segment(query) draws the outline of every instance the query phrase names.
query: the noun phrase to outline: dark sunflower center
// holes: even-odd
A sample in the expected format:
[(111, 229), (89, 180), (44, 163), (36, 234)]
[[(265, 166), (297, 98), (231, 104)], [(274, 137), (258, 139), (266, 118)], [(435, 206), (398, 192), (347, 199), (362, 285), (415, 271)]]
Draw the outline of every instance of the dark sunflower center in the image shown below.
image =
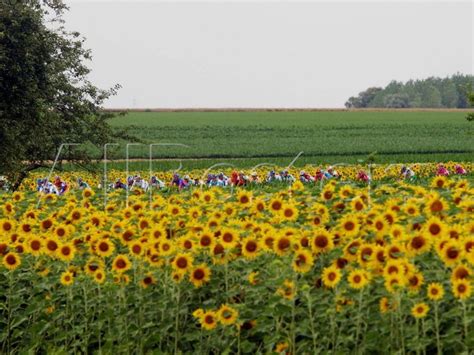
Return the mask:
[(194, 271), (194, 278), (198, 280), (200, 280), (204, 279), (205, 275), (204, 271), (202, 269), (198, 269)]
[(255, 252), (257, 249), (257, 245), (254, 241), (250, 241), (248, 242), (247, 242), (246, 246), (246, 250), (249, 252)]
[(186, 268), (188, 264), (187, 259), (183, 257), (182, 257), (178, 258), (178, 259), (176, 263), (179, 268)]
[(326, 236), (317, 236), (315, 239), (315, 245), (320, 248), (325, 248), (327, 246), (329, 242)]

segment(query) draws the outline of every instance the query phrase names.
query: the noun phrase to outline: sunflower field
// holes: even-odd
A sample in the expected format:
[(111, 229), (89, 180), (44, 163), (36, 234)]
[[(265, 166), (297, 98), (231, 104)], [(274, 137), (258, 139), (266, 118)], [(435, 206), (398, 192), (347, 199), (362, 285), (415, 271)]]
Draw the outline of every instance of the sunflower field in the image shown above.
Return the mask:
[[(352, 180), (357, 170), (339, 169), (344, 180), (305, 185), (297, 181), (291, 185), (267, 185), (229, 189), (219, 188), (155, 191), (150, 204), (148, 193), (131, 193), (127, 204), (124, 191), (111, 191), (105, 210), (101, 189), (73, 190), (63, 196), (45, 195), (38, 209), (33, 175), (18, 192), (0, 194), (0, 353), (166, 353), (280, 353), (284, 354), (407, 353), (469, 353), (474, 350), (473, 324), (474, 236), (474, 190), (471, 176), (434, 177), (432, 166), (416, 170), (419, 179), (410, 183), (393, 179), (393, 173), (386, 167), (375, 168), (371, 186)], [(101, 181), (92, 175), (85, 177), (93, 187)], [(121, 172), (111, 172), (112, 179)]]

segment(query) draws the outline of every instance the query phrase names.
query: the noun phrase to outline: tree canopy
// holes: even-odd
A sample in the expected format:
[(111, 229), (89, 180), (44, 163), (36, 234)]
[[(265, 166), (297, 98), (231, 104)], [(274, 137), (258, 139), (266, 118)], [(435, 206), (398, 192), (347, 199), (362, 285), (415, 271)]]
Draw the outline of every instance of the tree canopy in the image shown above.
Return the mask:
[(465, 108), (469, 107), (468, 96), (470, 84), (474, 81), (474, 76), (470, 75), (455, 74), (449, 77), (443, 78), (432, 77), (422, 80), (410, 80), (405, 83), (394, 81), (390, 82), (385, 88), (377, 87), (372, 87), (358, 94), (358, 96), (350, 97), (344, 105), (349, 108)]
[[(116, 92), (118, 86), (104, 91), (96, 87), (88, 80), (89, 69), (86, 64), (91, 58), (91, 52), (84, 48), (84, 40), (78, 32), (70, 32), (65, 29), (62, 17), (67, 8), (61, 0), (1, 0), (0, 5), (0, 148), (2, 159), (0, 159), (0, 175), (7, 175), (11, 181), (19, 183), (30, 171), (45, 164), (54, 158), (58, 148), (63, 142), (78, 142), (99, 146), (118, 136), (107, 123), (112, 114), (102, 112), (101, 108), (104, 101)], [(86, 149), (78, 149), (75, 153), (75, 157), (87, 158)]]
[[(470, 106), (474, 108), (474, 91), (471, 91), (469, 94), (468, 99)], [(467, 120), (470, 121), (474, 121), (474, 112), (469, 112), (466, 117)]]

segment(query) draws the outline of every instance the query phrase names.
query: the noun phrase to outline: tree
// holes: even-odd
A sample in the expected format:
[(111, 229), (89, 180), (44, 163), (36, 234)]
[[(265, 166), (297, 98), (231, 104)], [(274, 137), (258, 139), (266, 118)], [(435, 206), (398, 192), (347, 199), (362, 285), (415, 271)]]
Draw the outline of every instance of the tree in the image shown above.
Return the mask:
[(361, 104), (359, 98), (353, 96), (349, 98), (347, 102), (346, 100), (345, 107), (348, 108), (357, 108), (361, 107)]
[(440, 92), (436, 87), (432, 85), (428, 85), (425, 89), (422, 95), (422, 106), (425, 107), (432, 108), (436, 108), (441, 107), (441, 96)]
[(454, 84), (452, 81), (446, 81), (443, 86), (442, 89), (442, 105), (445, 107), (450, 108), (454, 108), (457, 106), (459, 98), (458, 93)]
[[(468, 96), (468, 101), (471, 107), (474, 107), (474, 91), (471, 91)], [(474, 112), (469, 112), (466, 117), (467, 120), (470, 121), (474, 121)]]
[(372, 87), (367, 89), (367, 90), (360, 93), (359, 93), (358, 97), (352, 97), (344, 104), (348, 108), (363, 108), (368, 107), (370, 103), (377, 94), (379, 92), (383, 89), (382, 88), (376, 87)]
[[(118, 86), (108, 90), (97, 89), (87, 78), (90, 71), (85, 63), (91, 59), (91, 52), (83, 47), (84, 39), (76, 32), (70, 32), (65, 29), (62, 17), (67, 8), (61, 0), (3, 0), (0, 4), (0, 149), (2, 156), (0, 163), (0, 175), (6, 175), (13, 183), (13, 189), (17, 188), (30, 171), (43, 166), (53, 159), (60, 144), (64, 142), (73, 142), (86, 143), (98, 146), (124, 134), (114, 132), (107, 122), (112, 115), (101, 111), (101, 106), (107, 98), (116, 93)], [(82, 160), (88, 157), (86, 148), (75, 151), (75, 157)]]
[(389, 108), (408, 108), (410, 107), (408, 95), (404, 94), (390, 94), (384, 97), (384, 107)]
[[(346, 103), (346, 107), (371, 107), (375, 108), (384, 107), (397, 107), (401, 105), (404, 107), (428, 107), (437, 108), (441, 107), (452, 108), (466, 108), (469, 104), (467, 100), (469, 84), (474, 81), (474, 76), (470, 75), (463, 75), (458, 73), (442, 79), (437, 77), (431, 77), (421, 80), (409, 80), (405, 83), (402, 82), (392, 81), (384, 88), (371, 88), (362, 92), (356, 97), (351, 97)], [(406, 106), (405, 97), (408, 97), (408, 106)], [(402, 101), (399, 100), (403, 97)]]

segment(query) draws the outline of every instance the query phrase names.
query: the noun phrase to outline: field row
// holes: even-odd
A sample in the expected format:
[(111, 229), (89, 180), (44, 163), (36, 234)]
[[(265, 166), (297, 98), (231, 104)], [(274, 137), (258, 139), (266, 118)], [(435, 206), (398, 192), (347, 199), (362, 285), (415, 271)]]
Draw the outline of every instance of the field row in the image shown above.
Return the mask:
[[(372, 153), (377, 151), (382, 162), (399, 161), (436, 161), (447, 160), (472, 161), (473, 151), (471, 144), (473, 133), (464, 117), (465, 112), (151, 112), (133, 113), (112, 120), (112, 125), (118, 129), (127, 128), (129, 133), (142, 140), (143, 143), (166, 142), (184, 143), (190, 145), (190, 149), (171, 147), (155, 147), (154, 156), (158, 158), (174, 157), (185, 158), (273, 158), (277, 159), (293, 157), (302, 150), (311, 162), (342, 160), (348, 162), (363, 158)], [(137, 158), (148, 158), (148, 147), (137, 146), (130, 149), (131, 156)], [(110, 156), (119, 159), (125, 157), (124, 146)]]

